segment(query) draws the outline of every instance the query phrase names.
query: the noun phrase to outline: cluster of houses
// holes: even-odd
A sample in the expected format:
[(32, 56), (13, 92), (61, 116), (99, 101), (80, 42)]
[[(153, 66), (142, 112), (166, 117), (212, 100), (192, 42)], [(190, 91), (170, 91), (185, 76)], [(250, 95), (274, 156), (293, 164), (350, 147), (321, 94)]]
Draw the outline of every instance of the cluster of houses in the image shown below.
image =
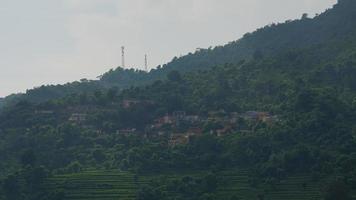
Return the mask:
[(69, 117), (68, 121), (78, 124), (80, 124), (86, 121), (87, 117), (87, 114), (81, 113), (74, 113)]
[(220, 137), (237, 132), (251, 132), (251, 125), (258, 124), (259, 121), (268, 124), (272, 124), (278, 120), (278, 117), (267, 112), (251, 111), (241, 114), (236, 112), (228, 113), (224, 111), (219, 111), (209, 112), (207, 116), (191, 115), (186, 114), (184, 111), (176, 111), (171, 114), (167, 114), (155, 120), (152, 124), (148, 125), (143, 133), (139, 133), (139, 131), (134, 128), (125, 129), (116, 131), (116, 134), (128, 136), (134, 134), (141, 134), (147, 137), (169, 137), (168, 141), (169, 145), (174, 146), (188, 143), (192, 138), (203, 135), (203, 133), (206, 133)]
[(132, 107), (136, 105), (151, 105), (155, 103), (153, 101), (145, 100), (128, 99), (126, 99), (124, 100), (123, 100), (121, 104), (123, 108), (127, 109)]
[[(146, 127), (144, 131), (139, 131), (135, 128), (128, 128), (115, 131), (117, 135), (122, 135), (127, 136), (135, 134), (139, 134), (148, 137), (168, 137), (170, 146), (188, 143), (191, 138), (202, 135), (204, 133), (215, 135), (219, 137), (238, 132), (244, 133), (253, 131), (253, 126), (262, 122), (268, 125), (270, 125), (278, 121), (278, 117), (267, 112), (253, 111), (249, 111), (244, 113), (230, 112), (225, 112), (225, 110), (213, 111), (203, 115), (205, 116), (188, 114), (184, 111), (176, 111), (170, 114), (167, 114), (158, 118), (151, 124)], [(88, 113), (89, 113), (100, 108), (86, 106), (81, 106), (77, 107), (70, 107), (66, 109), (68, 117), (68, 121), (74, 124), (85, 125), (85, 123), (88, 119)], [(128, 100), (124, 100), (120, 103), (122, 107), (127, 109), (138, 104), (152, 104), (153, 102), (148, 101)], [(52, 115), (54, 112), (50, 110), (37, 110), (35, 114), (42, 115)]]
[(54, 111), (52, 110), (37, 110), (36, 109), (35, 114), (40, 115), (50, 115), (54, 114)]

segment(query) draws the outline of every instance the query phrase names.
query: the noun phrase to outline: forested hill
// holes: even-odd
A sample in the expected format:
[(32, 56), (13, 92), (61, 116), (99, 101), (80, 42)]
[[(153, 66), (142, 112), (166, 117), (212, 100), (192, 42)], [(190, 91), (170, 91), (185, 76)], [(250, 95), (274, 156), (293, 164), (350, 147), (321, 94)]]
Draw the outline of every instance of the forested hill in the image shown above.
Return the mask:
[[(213, 187), (201, 187), (202, 181), (183, 178), (182, 183), (175, 181), (171, 183), (160, 179), (136, 192), (139, 200), (204, 199), (236, 199), (235, 194), (241, 199), (310, 199), (309, 196), (302, 198), (261, 198), (278, 192), (293, 196), (293, 185), (281, 189), (276, 185), (287, 185), (285, 181), (288, 177), (298, 177), (296, 188), (301, 188), (303, 194), (308, 193), (312, 185), (318, 185), (322, 187), (313, 189), (319, 196), (325, 193), (325, 200), (334, 200), (341, 195), (346, 196), (345, 200), (351, 200), (351, 190), (356, 188), (356, 127), (354, 123), (356, 119), (356, 38), (352, 37), (328, 42), (320, 45), (297, 50), (293, 49), (274, 56), (256, 59), (237, 64), (225, 64), (200, 73), (182, 74), (176, 71), (170, 72), (165, 81), (159, 81), (147, 86), (126, 89), (120, 92), (114, 89), (98, 91), (93, 94), (77, 94), (37, 105), (23, 102), (0, 114), (0, 177), (5, 176), (2, 189), (6, 200), (21, 199), (11, 195), (35, 196), (29, 200), (45, 200), (42, 188), (47, 183), (40, 173), (47, 170), (54, 175), (79, 173), (84, 170), (117, 169), (139, 175), (153, 174), (157, 177), (168, 170), (176, 175), (183, 171), (216, 172), (225, 172), (230, 170), (251, 169), (246, 186), (226, 183), (224, 177), (216, 175), (213, 181)], [(73, 186), (64, 179), (65, 188), (72, 188), (79, 195), (87, 195), (82, 189), (87, 188), (86, 179), (77, 179), (82, 184)], [(254, 198), (248, 198), (241, 190), (257, 191), (260, 184), (267, 184), (269, 189), (260, 188), (261, 194), (253, 194)], [(233, 186), (235, 189), (227, 191), (228, 198), (223, 198), (214, 190), (219, 187)], [(261, 113), (265, 115), (272, 117), (265, 121), (246, 117), (248, 113)], [(112, 180), (103, 183), (97, 182), (95, 189), (105, 188), (114, 193)], [(190, 187), (193, 181), (195, 191), (175, 189)], [(162, 197), (167, 189), (172, 198)], [(183, 120), (171, 122), (175, 115)], [(97, 199), (103, 199), (105, 193), (103, 191)], [(174, 139), (179, 136), (183, 137), (183, 141)], [(185, 135), (191, 139), (184, 141)], [(34, 175), (37, 179), (28, 179)], [(208, 194), (213, 198), (204, 198)], [(67, 199), (65, 198), (46, 198), (50, 199)], [(31, 187), (35, 184), (41, 187)], [(45, 192), (51, 195), (51, 190)]]
[[(309, 18), (304, 14), (300, 20), (289, 20), (283, 23), (268, 25), (253, 32), (245, 34), (242, 38), (225, 45), (207, 49), (199, 49), (194, 53), (190, 53), (179, 58), (175, 58), (170, 62), (152, 71), (143, 78), (141, 73), (138, 73), (136, 78), (140, 77), (144, 82), (166, 77), (168, 72), (174, 70), (182, 72), (186, 72), (209, 69), (214, 66), (222, 65), (227, 63), (232, 64), (236, 64), (244, 60), (249, 60), (253, 58), (259, 58), (273, 56), (290, 49), (297, 49), (310, 47), (334, 40), (344, 39), (350, 36), (355, 35), (356, 31), (356, 2), (352, 0), (340, 0), (332, 9), (328, 9), (323, 13), (313, 18)], [(119, 70), (109, 74), (105, 74), (110, 77), (112, 83), (118, 80), (114, 77), (127, 76)], [(131, 79), (131, 85), (135, 83)], [(129, 80), (125, 80), (126, 85)]]
[(185, 71), (189, 71), (193, 69), (204, 69), (215, 65), (219, 65), (227, 63), (237, 63), (244, 59), (250, 59), (256, 57), (275, 55), (288, 49), (299, 48), (303, 48), (338, 39), (347, 37), (355, 34), (356, 28), (356, 23), (355, 19), (356, 15), (356, 2), (352, 0), (342, 0), (332, 8), (327, 10), (323, 13), (311, 19), (305, 13), (300, 20), (289, 20), (284, 23), (278, 24), (271, 24), (259, 29), (252, 33), (245, 34), (243, 38), (223, 46), (219, 46), (212, 49), (203, 49), (191, 54), (175, 59), (163, 67), (167, 70), (172, 69)]
[[(205, 71), (186, 73), (177, 65), (173, 67), (173, 63), (198, 56), (199, 52), (176, 60), (160, 69), (147, 73), (141, 71), (117, 69), (104, 74), (99, 81), (84, 80), (62, 86), (42, 87), (28, 92), (37, 101), (50, 99), (48, 93), (57, 99), (40, 103), (21, 102), (0, 112), (0, 200), (22, 200), (73, 199), (60, 196), (62, 189), (75, 191), (66, 193), (77, 200), (79, 196), (92, 195), (87, 183), (88, 178), (98, 192), (97, 199), (110, 199), (106, 191), (121, 194), (115, 188), (128, 189), (116, 182), (131, 180), (135, 182), (135, 187), (128, 186), (137, 193), (137, 200), (160, 200), (183, 199), (194, 200), (225, 199), (300, 199), (349, 200), (356, 196), (356, 65), (356, 36), (352, 25), (356, 18), (356, 5), (353, 0), (344, 0), (332, 9), (313, 19), (305, 19), (265, 28), (225, 47), (238, 46), (250, 37), (260, 38), (261, 44), (255, 43), (260, 47), (267, 43), (262, 36), (268, 41), (276, 34), (282, 39), (269, 43), (281, 47), (273, 53), (262, 48), (249, 59), (230, 64), (223, 64), (211, 67), (207, 63)], [(196, 179), (190, 177), (174, 180), (165, 177), (140, 186), (138, 176), (142, 175), (158, 177), (164, 172), (173, 173), (176, 177), (185, 172), (204, 173), (210, 176)], [(129, 172), (137, 176), (105, 178), (112, 175), (109, 170), (119, 170)], [(293, 33), (303, 34), (289, 37), (289, 48), (283, 42), (283, 37)], [(240, 171), (237, 176), (220, 176), (232, 170)], [(146, 86), (130, 87), (128, 82), (134, 80)], [(219, 194), (218, 188), (233, 188), (225, 191), (226, 198)], [(286, 182), (291, 176), (299, 179), (291, 185)], [(303, 197), (290, 198), (297, 189)], [(305, 41), (292, 42), (296, 38), (310, 39), (309, 43)], [(93, 175), (84, 177), (79, 174), (84, 171)], [(250, 190), (252, 198), (240, 191)], [(276, 193), (282, 194), (282, 198), (272, 198)], [(268, 32), (275, 29), (280, 30), (268, 36)], [(78, 181), (74, 183), (68, 182), (68, 177)], [(57, 185), (56, 180), (63, 183), (64, 187)], [(113, 88), (121, 82), (123, 87)], [(212, 55), (214, 62), (220, 60)], [(149, 84), (158, 77), (162, 79)], [(218, 47), (206, 55), (217, 51)]]
[(152, 70), (148, 73), (137, 70), (126, 70), (119, 68), (110, 71), (102, 75), (100, 80), (94, 81), (75, 82), (64, 85), (50, 86), (44, 86), (30, 90), (24, 95), (20, 94), (6, 99), (6, 103), (22, 100), (26, 100), (34, 102), (40, 102), (62, 97), (73, 93), (82, 92), (92, 92), (99, 89), (108, 88), (115, 86), (120, 90), (134, 86), (138, 86), (150, 84), (157, 80), (164, 79), (170, 71), (176, 70), (182, 73), (200, 70), (206, 70), (214, 66), (222, 65), (226, 63), (235, 64), (252, 58), (257, 59), (272, 56), (290, 49), (297, 49), (309, 47), (322, 44), (328, 42), (343, 39), (355, 35), (356, 25), (355, 15), (356, 6), (356, 2), (352, 0), (340, 0), (334, 7), (317, 16), (312, 19), (305, 15), (300, 19), (278, 24), (272, 24), (259, 29), (252, 33), (245, 34), (243, 38), (225, 45), (207, 49), (201, 49), (180, 58), (174, 58), (171, 62)]

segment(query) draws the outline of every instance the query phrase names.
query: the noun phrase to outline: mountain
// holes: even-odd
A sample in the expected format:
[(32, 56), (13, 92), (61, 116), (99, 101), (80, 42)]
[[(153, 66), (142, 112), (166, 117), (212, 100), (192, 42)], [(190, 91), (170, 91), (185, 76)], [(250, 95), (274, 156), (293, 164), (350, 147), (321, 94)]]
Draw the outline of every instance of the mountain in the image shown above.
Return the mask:
[[(25, 94), (18, 94), (16, 99), (20, 99), (35, 102), (42, 102), (51, 99), (59, 98), (77, 92), (92, 92), (98, 89), (116, 87), (120, 90), (134, 86), (140, 86), (150, 84), (157, 80), (164, 80), (169, 72), (175, 70), (183, 73), (201, 70), (207, 70), (214, 66), (222, 65), (227, 63), (236, 64), (242, 61), (257, 58), (268, 57), (276, 55), (289, 49), (294, 49), (305, 48), (333, 41), (342, 40), (355, 35), (356, 28), (355, 15), (355, 2), (351, 0), (344, 0), (339, 2), (334, 7), (311, 19), (304, 15), (300, 20), (289, 20), (284, 23), (268, 25), (253, 32), (245, 34), (243, 38), (225, 45), (207, 49), (200, 49), (195, 52), (179, 58), (174, 58), (171, 62), (152, 70), (148, 73), (138, 70), (118, 68), (105, 73), (101, 76), (100, 80), (81, 83), (79, 82), (70, 83), (65, 85), (49, 86), (44, 86), (30, 90)], [(10, 103), (13, 98), (6, 98), (4, 102)]]
[[(206, 49), (200, 49), (193, 53), (183, 56), (179, 58), (175, 58), (170, 62), (148, 73), (146, 78), (141, 74), (136, 77), (139, 80), (143, 79), (144, 82), (165, 78), (169, 71), (176, 70), (182, 72), (188, 72), (208, 69), (214, 66), (222, 65), (227, 63), (236, 64), (244, 60), (249, 60), (253, 58), (266, 57), (276, 55), (290, 49), (306, 48), (325, 43), (334, 40), (344, 39), (355, 35), (356, 30), (355, 13), (355, 2), (351, 0), (339, 1), (332, 9), (325, 10), (327, 11), (311, 19), (304, 15), (300, 20), (289, 20), (284, 23), (268, 25), (253, 32), (245, 34), (241, 39), (231, 42), (227, 45)], [(118, 77), (126, 75), (120, 73), (120, 69), (112, 74), (111, 80), (109, 82), (120, 85), (125, 83), (129, 85), (133, 85), (138, 81), (128, 79), (123, 81)]]
[[(230, 64), (220, 54), (221, 64), (211, 53), (218, 51), (214, 48), (204, 60), (209, 60), (211, 55), (216, 64), (199, 66), (200, 71), (193, 70), (188, 73), (177, 65), (173, 67), (166, 66), (148, 73), (135, 70), (116, 69), (104, 74), (99, 81), (89, 81), (83, 80), (73, 87), (72, 94), (40, 103), (21, 101), (0, 113), (0, 175), (3, 179), (0, 191), (0, 199), (43, 199), (114, 198), (125, 189), (128, 194), (127, 199), (158, 200), (183, 199), (257, 199), (352, 199), (356, 193), (356, 131), (356, 37), (353, 26), (356, 8), (355, 1), (342, 0), (332, 9), (313, 19), (304, 18), (297, 21), (265, 28), (230, 45), (237, 45), (253, 35), (259, 50), (249, 58), (235, 52), (240, 57)], [(144, 80), (139, 87), (114, 87), (118, 82), (127, 83), (131, 80)], [(198, 57), (198, 52), (178, 59), (188, 61)], [(79, 86), (86, 86), (86, 92), (75, 92)], [(268, 45), (279, 48), (270, 51), (261, 47)], [(278, 35), (282, 39), (271, 42), (272, 35)], [(314, 28), (315, 24), (323, 25), (318, 29)], [(187, 62), (183, 66), (195, 67)], [(50, 88), (55, 91), (62, 86)], [(39, 89), (45, 91), (47, 87)]]
[(355, 16), (355, 2), (351, 0), (341, 1), (332, 8), (319, 15), (312, 19), (308, 18), (305, 14), (300, 20), (289, 20), (284, 23), (278, 24), (272, 24), (259, 29), (252, 33), (248, 33), (242, 38), (223, 46), (216, 47), (212, 49), (206, 49), (200, 50), (195, 53), (174, 60), (166, 65), (166, 69), (184, 70), (189, 71), (193, 68), (204, 69), (204, 68), (227, 63), (237, 63), (243, 60), (250, 59), (254, 57), (275, 55), (289, 49), (303, 48), (319, 44), (333, 40), (341, 39), (350, 36), (354, 35), (356, 29), (354, 20)]
[(4, 102), (4, 98), (0, 98), (0, 109), (2, 107)]

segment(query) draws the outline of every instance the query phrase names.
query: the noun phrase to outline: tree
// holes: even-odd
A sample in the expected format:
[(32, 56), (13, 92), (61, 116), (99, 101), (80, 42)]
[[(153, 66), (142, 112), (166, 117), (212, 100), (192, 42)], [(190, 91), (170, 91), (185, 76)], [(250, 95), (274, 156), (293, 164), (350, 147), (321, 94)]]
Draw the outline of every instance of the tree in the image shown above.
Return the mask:
[(218, 182), (217, 178), (215, 174), (209, 173), (208, 175), (204, 177), (204, 180), (203, 178), (206, 188), (207, 192), (212, 192), (216, 190), (218, 183)]
[(33, 150), (28, 150), (24, 152), (21, 157), (21, 162), (23, 166), (28, 166), (26, 165), (34, 166), (36, 162), (36, 158), (35, 154)]
[(96, 162), (100, 163), (104, 161), (105, 161), (106, 157), (105, 152), (104, 154), (103, 150), (99, 149), (97, 149), (93, 151), (92, 155)]
[(309, 14), (305, 13), (303, 14), (301, 19), (303, 20), (308, 19), (308, 15)]
[(181, 75), (178, 71), (174, 70), (170, 72), (169, 73), (167, 76), (168, 80), (175, 82), (180, 82), (182, 79)]
[(78, 173), (82, 170), (82, 166), (81, 165), (78, 161), (75, 161), (71, 163), (66, 167), (66, 171), (69, 173)]
[(334, 180), (336, 181), (332, 181), (326, 188), (324, 196), (324, 200), (352, 200), (352, 198), (350, 190), (348, 186), (343, 182), (339, 180)]
[(4, 181), (3, 186), (3, 190), (5, 194), (5, 197), (9, 200), (18, 200), (22, 199), (22, 191), (21, 185), (17, 176), (13, 175), (9, 175)]
[(136, 200), (162, 200), (166, 199), (164, 194), (159, 188), (155, 188), (147, 186), (143, 188), (142, 188), (139, 190), (137, 195)]
[(208, 193), (207, 193), (203, 194), (203, 195), (199, 197), (199, 200), (213, 200), (217, 198), (213, 195)]
[(107, 97), (110, 101), (114, 101), (118, 92), (118, 91), (117, 87), (112, 87), (114, 88), (110, 88), (107, 93)]
[(263, 52), (261, 50), (257, 50), (253, 53), (253, 57), (255, 60), (259, 60), (263, 59), (264, 55), (263, 57)]

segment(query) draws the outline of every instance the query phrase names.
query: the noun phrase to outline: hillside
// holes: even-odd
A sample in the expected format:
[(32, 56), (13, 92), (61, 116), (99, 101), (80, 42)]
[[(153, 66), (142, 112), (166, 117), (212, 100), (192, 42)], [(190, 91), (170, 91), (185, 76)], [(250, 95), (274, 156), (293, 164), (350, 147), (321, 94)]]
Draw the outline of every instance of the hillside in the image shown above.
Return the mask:
[(73, 93), (82, 92), (92, 92), (98, 89), (116, 87), (120, 90), (128, 88), (131, 86), (140, 86), (150, 84), (157, 80), (165, 79), (168, 73), (173, 70), (183, 73), (201, 70), (207, 70), (214, 66), (222, 65), (227, 63), (236, 64), (244, 60), (256, 59), (276, 55), (289, 49), (297, 49), (310, 47), (336, 40), (342, 40), (350, 36), (355, 35), (356, 28), (355, 15), (355, 2), (351, 0), (343, 0), (332, 8), (317, 16), (312, 19), (304, 15), (301, 19), (278, 24), (272, 24), (257, 30), (251, 33), (245, 34), (243, 38), (225, 45), (207, 49), (202, 49), (179, 58), (174, 58), (171, 62), (152, 70), (148, 73), (142, 71), (132, 70), (125, 70), (120, 68), (104, 73), (98, 81), (90, 81), (90, 85), (85, 81), (84, 83), (76, 82), (64, 85), (50, 86), (44, 86), (30, 90), (25, 94), (16, 95), (16, 98), (5, 98), (7, 104), (21, 100), (26, 100), (34, 102), (42, 102), (51, 99), (60, 98)]
[[(321, 187), (310, 190), (310, 196), (326, 195), (323, 189), (338, 183), (344, 192), (353, 189), (356, 182), (354, 166), (356, 152), (355, 127), (356, 114), (355, 110), (356, 88), (356, 39), (348, 38), (309, 48), (289, 51), (272, 57), (241, 63), (237, 65), (227, 65), (216, 67), (207, 72), (185, 75), (175, 72), (170, 73), (165, 81), (158, 81), (149, 86), (128, 89), (121, 92), (114, 90), (103, 91), (88, 95), (78, 94), (37, 105), (23, 102), (4, 112), (0, 116), (2, 161), (0, 165), (3, 176), (19, 169), (21, 165), (44, 166), (55, 175), (76, 173), (86, 169), (119, 169), (140, 175), (168, 171), (180, 172), (190, 170), (223, 171), (238, 168), (249, 168), (254, 172), (249, 180), (258, 185), (265, 183), (273, 189), (273, 185), (283, 185), (291, 177), (297, 177), (300, 173), (306, 182), (292, 181), (293, 185), (284, 188), (285, 192), (275, 189), (262, 195), (285, 197), (296, 191), (297, 184), (313, 185), (309, 178), (321, 183)], [(185, 197), (191, 193), (194, 197), (219, 194), (203, 187), (192, 191), (188, 189), (190, 185), (197, 187), (202, 180), (198, 179), (183, 179), (176, 182), (158, 182), (138, 190), (144, 200), (146, 195), (154, 195), (156, 199), (165, 199), (163, 195), (166, 187), (178, 195)], [(176, 191), (169, 186), (174, 184), (183, 191)], [(256, 113), (262, 117), (249, 117), (249, 113)], [(13, 176), (9, 176), (6, 180), (10, 181)]]
[(165, 78), (169, 71), (176, 70), (182, 73), (187, 72), (210, 69), (212, 67), (227, 64), (236, 64), (244, 60), (248, 60), (256, 58), (268, 57), (282, 53), (289, 49), (295, 49), (306, 48), (329, 42), (331, 40), (342, 40), (350, 36), (354, 36), (356, 31), (355, 12), (356, 6), (354, 1), (350, 0), (344, 0), (335, 5), (332, 9), (328, 9), (323, 13), (313, 18), (308, 18), (305, 14), (300, 20), (289, 20), (283, 23), (268, 25), (253, 32), (245, 34), (241, 39), (229, 43), (225, 45), (207, 49), (200, 49), (193, 53), (183, 56), (179, 58), (175, 58), (170, 62), (152, 71), (145, 76), (138, 72), (136, 78), (131, 78), (136, 80), (131, 80), (127, 79), (120, 83), (125, 73), (120, 73), (120, 69), (111, 74), (105, 74), (112, 77), (108, 80), (104, 79), (105, 82), (109, 82), (120, 85), (130, 83), (127, 85), (141, 84), (138, 80), (142, 80), (142, 84), (155, 80)]
[[(201, 65), (206, 70), (187, 73), (182, 68), (165, 66), (149, 73), (117, 69), (104, 74), (99, 81), (81, 81), (70, 91), (71, 95), (63, 96), (68, 90), (58, 90), (60, 95), (40, 103), (22, 101), (0, 112), (0, 174), (1, 180), (0, 199), (63, 200), (65, 194), (78, 199), (88, 198), (87, 194), (91, 192), (98, 199), (123, 196), (140, 200), (168, 200), (177, 199), (198, 200), (252, 198), (257, 199), (306, 199), (311, 198), (329, 200), (351, 200), (356, 190), (356, 132), (356, 39), (353, 26), (356, 10), (355, 1), (343, 0), (332, 9), (313, 19), (304, 19), (275, 26), (267, 27), (236, 42), (236, 46), (253, 35), (262, 37), (259, 46), (280, 45), (277, 51), (267, 51), (262, 48), (253, 56), (231, 63), (224, 60), (217, 66)], [(162, 80), (148, 79), (141, 87), (114, 88), (117, 75), (125, 83), (138, 77), (146, 77), (154, 74)], [(279, 35), (281, 43), (269, 41), (274, 35)], [(80, 86), (87, 86), (82, 93), (75, 90)], [(278, 32), (268, 33), (278, 27)], [(299, 36), (290, 36), (294, 31)], [(324, 25), (316, 29), (315, 24)], [(294, 42), (295, 37), (303, 41)], [(213, 60), (220, 60), (209, 54)], [(286, 46), (282, 46), (287, 41), (291, 42)], [(44, 92), (49, 87), (41, 87)]]
[(4, 98), (0, 98), (0, 109), (2, 107), (4, 102)]
[(232, 63), (236, 64), (242, 60), (248, 60), (254, 57), (269, 56), (278, 54), (288, 49), (296, 49), (309, 47), (327, 42), (330, 40), (342, 39), (354, 35), (356, 30), (355, 25), (355, 10), (356, 6), (354, 1), (350, 0), (343, 0), (332, 8), (317, 16), (312, 19), (304, 16), (299, 20), (290, 20), (280, 24), (271, 24), (259, 29), (254, 32), (245, 34), (243, 38), (223, 46), (219, 46), (211, 49), (206, 49), (200, 50), (195, 53), (174, 60), (163, 67), (163, 69), (170, 70), (172, 69), (185, 71), (189, 71), (193, 69), (205, 69), (209, 67), (220, 65), (227, 63)]
[[(97, 171), (87, 171), (76, 174), (57, 175), (48, 179), (48, 185), (53, 190), (60, 188), (64, 190), (64, 195), (67, 200), (78, 199), (105, 199), (109, 200), (113, 199), (134, 200), (140, 187), (146, 187), (151, 184), (155, 184), (158, 180), (170, 182), (179, 181), (184, 178), (189, 177), (193, 179), (198, 179), (204, 177), (204, 173), (209, 174), (209, 172), (199, 171), (201, 172), (170, 173), (139, 175), (135, 178), (134, 174), (116, 171), (99, 170)], [(249, 170), (220, 171), (216, 174), (220, 179), (216, 187), (216, 194), (215, 198), (226, 199), (238, 198), (254, 200), (258, 199), (258, 195), (263, 194), (266, 190), (266, 197), (270, 199), (295, 199), (297, 200), (320, 199), (320, 189), (318, 183), (310, 179), (310, 177), (300, 175), (291, 177), (285, 180), (274, 189), (266, 184), (262, 184), (255, 188), (250, 188), (249, 177)], [(170, 198), (177, 198), (177, 193), (167, 186), (164, 190), (164, 195)], [(303, 182), (311, 183), (303, 189)]]

